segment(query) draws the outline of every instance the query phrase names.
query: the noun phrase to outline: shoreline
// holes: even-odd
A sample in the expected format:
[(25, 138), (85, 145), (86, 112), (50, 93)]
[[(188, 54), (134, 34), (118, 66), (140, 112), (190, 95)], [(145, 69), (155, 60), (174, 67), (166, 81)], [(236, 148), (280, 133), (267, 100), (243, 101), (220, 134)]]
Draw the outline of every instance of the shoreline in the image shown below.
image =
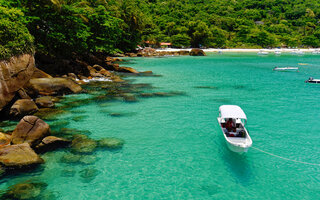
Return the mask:
[[(319, 50), (319, 48), (305, 48), (307, 49), (299, 48), (295, 48), (297, 49), (291, 48), (285, 48), (261, 49), (221, 49), (213, 48), (210, 48), (206, 49), (200, 49), (203, 50), (205, 52), (220, 52), (224, 53), (228, 52), (233, 53), (257, 53), (261, 51), (269, 52), (269, 53), (277, 51), (279, 51), (283, 53), (297, 52), (298, 51), (304, 52), (311, 53), (317, 50)], [(164, 49), (156, 49), (157, 52), (172, 52), (187, 51), (191, 51), (192, 48), (181, 49), (175, 48), (166, 48)]]

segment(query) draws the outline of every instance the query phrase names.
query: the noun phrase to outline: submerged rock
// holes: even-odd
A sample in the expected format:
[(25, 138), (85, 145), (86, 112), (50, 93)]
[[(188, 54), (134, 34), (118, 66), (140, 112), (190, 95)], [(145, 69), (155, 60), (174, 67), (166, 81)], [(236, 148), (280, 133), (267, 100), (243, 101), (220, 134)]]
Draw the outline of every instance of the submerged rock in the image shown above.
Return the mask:
[(165, 92), (157, 92), (153, 93), (154, 96), (161, 97), (167, 97), (172, 96), (172, 94)]
[(88, 155), (85, 155), (81, 156), (81, 157), (79, 161), (84, 164), (88, 164), (86, 165), (90, 164), (94, 164), (97, 160), (96, 156)]
[(40, 143), (42, 139), (50, 134), (50, 130), (49, 125), (42, 120), (35, 116), (25, 116), (25, 117), (21, 119), (19, 123), (15, 129), (12, 134), (12, 139), (11, 143), (14, 144), (29, 143), (32, 148)]
[(80, 177), (83, 178), (83, 181), (89, 182), (93, 180), (100, 172), (100, 171), (94, 168), (87, 168), (80, 171)]
[(9, 187), (6, 193), (1, 196), (1, 199), (22, 199), (31, 200), (37, 198), (39, 198), (43, 190), (45, 190), (47, 186), (47, 184), (43, 182), (37, 182), (25, 181), (27, 182), (19, 183)]
[(14, 103), (10, 109), (10, 115), (14, 117), (22, 117), (26, 115), (30, 115), (38, 111), (38, 108), (34, 102), (35, 101), (33, 101), (29, 99), (19, 99)]
[(136, 95), (130, 94), (123, 94), (122, 96), (125, 102), (137, 102), (138, 101), (135, 96)]
[(108, 114), (112, 117), (121, 117), (125, 115), (122, 113), (110, 113)]
[(76, 173), (76, 170), (73, 168), (69, 167), (64, 169), (61, 171), (61, 176), (64, 177), (74, 177)]
[(57, 117), (60, 115), (67, 113), (67, 111), (61, 109), (45, 108), (40, 108), (42, 109), (38, 109), (40, 110), (34, 114), (36, 116), (42, 119), (51, 121), (53, 120), (57, 120)]
[(72, 117), (72, 120), (77, 122), (85, 120), (85, 119), (89, 117), (86, 115), (80, 115), (82, 116), (78, 116)]
[(22, 143), (24, 144), (20, 144), (7, 146), (0, 148), (0, 163), (4, 166), (10, 168), (22, 168), (31, 166), (43, 163), (44, 162), (31, 148), (28, 143)]
[(97, 146), (97, 142), (94, 140), (89, 138), (85, 135), (75, 135), (73, 140), (72, 141), (71, 148), (72, 146), (72, 151), (79, 153), (91, 153), (95, 150)]
[(69, 139), (74, 139), (74, 135), (81, 135), (85, 134), (86, 135), (90, 135), (91, 133), (90, 131), (86, 130), (81, 130), (69, 128), (62, 128), (58, 131), (53, 132), (53, 135), (60, 137), (66, 138)]
[(80, 161), (81, 155), (79, 155), (71, 153), (68, 153), (64, 155), (60, 158), (60, 162), (65, 163), (76, 163)]
[(140, 93), (139, 96), (143, 98), (148, 98), (156, 96), (152, 93)]
[(98, 142), (99, 147), (113, 149), (123, 148), (122, 147), (124, 144), (124, 140), (116, 138), (109, 137), (111, 138), (103, 138), (100, 140)]
[(52, 129), (56, 129), (68, 126), (70, 123), (68, 120), (58, 120), (60, 121), (55, 121), (51, 123), (50, 124), (50, 128)]
[(211, 86), (195, 86), (195, 88), (202, 89), (210, 89), (217, 90), (218, 88), (219, 87)]

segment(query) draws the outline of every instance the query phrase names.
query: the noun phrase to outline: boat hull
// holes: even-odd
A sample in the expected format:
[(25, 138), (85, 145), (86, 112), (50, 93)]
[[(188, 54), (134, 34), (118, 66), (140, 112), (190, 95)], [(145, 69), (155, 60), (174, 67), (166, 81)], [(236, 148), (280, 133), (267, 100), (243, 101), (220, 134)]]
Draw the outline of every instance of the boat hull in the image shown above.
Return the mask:
[(237, 153), (246, 153), (250, 147), (242, 147), (236, 146), (232, 144), (227, 141), (226, 140), (227, 146), (229, 149), (230, 150)]
[(275, 68), (272, 70), (276, 71), (289, 72), (296, 72), (300, 69), (298, 68)]

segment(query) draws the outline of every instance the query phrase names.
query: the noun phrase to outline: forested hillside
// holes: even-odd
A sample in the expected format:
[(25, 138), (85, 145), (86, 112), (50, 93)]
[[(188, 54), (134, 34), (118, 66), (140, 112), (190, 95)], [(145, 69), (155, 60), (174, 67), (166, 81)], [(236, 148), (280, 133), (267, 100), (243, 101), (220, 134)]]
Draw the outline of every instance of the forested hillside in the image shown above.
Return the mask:
[(176, 46), (187, 46), (191, 45), (196, 47), (200, 45), (210, 47), (265, 47), (288, 46), (293, 47), (305, 45), (304, 46), (318, 47), (320, 44), (320, 27), (318, 26), (320, 22), (320, 1), (312, 0), (308, 1), (300, 0), (291, 1), (291, 0), (190, 0), (160, 0), (150, 1), (148, 11), (152, 16), (155, 29), (153, 31), (145, 33), (148, 40), (161, 41), (170, 41)]
[(172, 42), (173, 46), (180, 47), (207, 47), (228, 48), (279, 47), (319, 47), (320, 43), (320, 2), (315, 0), (306, 1), (302, 0), (293, 1), (289, 0), (155, 0), (0, 0), (0, 58), (6, 58), (11, 55), (35, 51), (42, 54), (58, 56), (68, 56), (72, 54), (95, 53), (103, 52), (109, 54), (125, 52), (134, 50), (138, 44), (144, 45), (144, 40), (154, 44), (161, 42)]

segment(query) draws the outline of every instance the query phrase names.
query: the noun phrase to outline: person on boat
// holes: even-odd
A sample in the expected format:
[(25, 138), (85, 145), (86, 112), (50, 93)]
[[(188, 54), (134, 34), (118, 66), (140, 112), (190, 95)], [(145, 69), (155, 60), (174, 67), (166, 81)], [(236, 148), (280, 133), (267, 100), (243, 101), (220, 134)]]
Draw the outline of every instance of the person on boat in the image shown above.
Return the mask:
[(227, 122), (226, 123), (226, 128), (228, 131), (229, 133), (231, 131), (236, 132), (236, 127), (232, 119), (233, 118), (229, 118)]

